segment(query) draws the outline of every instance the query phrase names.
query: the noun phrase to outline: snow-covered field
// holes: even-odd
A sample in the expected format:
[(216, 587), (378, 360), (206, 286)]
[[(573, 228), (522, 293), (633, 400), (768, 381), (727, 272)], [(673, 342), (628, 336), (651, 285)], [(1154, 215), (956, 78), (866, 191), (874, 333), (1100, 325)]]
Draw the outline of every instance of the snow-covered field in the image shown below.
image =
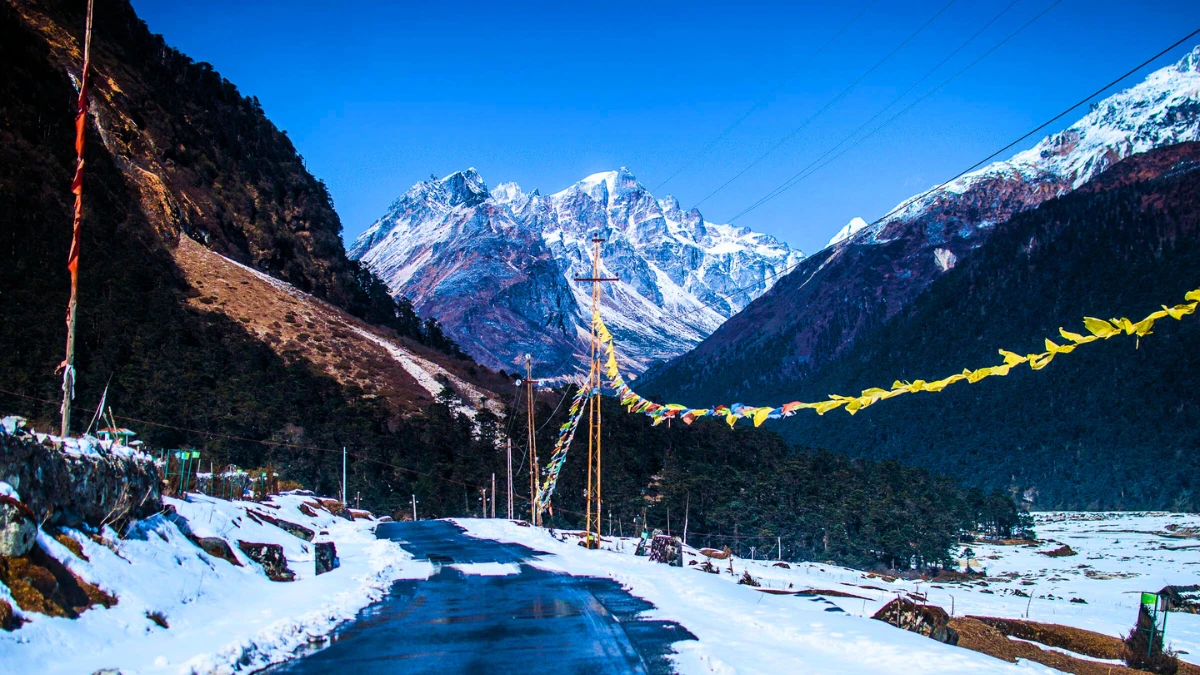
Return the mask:
[[(79, 576), (118, 597), (118, 604), (111, 608), (93, 607), (74, 620), (23, 612), (28, 623), (12, 633), (0, 631), (0, 673), (90, 673), (103, 668), (119, 669), (123, 673), (225, 673), (250, 670), (284, 659), (355, 614), (361, 608), (383, 596), (393, 580), (406, 576), (424, 578), (432, 569), (428, 563), (412, 561), (394, 542), (375, 540), (370, 520), (349, 521), (314, 508), (307, 516), (299, 507), (313, 498), (289, 493), (268, 501), (278, 509), (247, 502), (231, 502), (192, 493), (186, 501), (164, 498), (187, 522), (195, 536), (227, 538), (243, 567), (238, 567), (200, 551), (171, 523), (159, 515), (143, 522), (144, 538), (121, 538), (111, 529), (104, 534), (112, 549), (74, 531), (69, 534), (79, 542), (88, 561), (81, 560), (60, 543), (41, 532), (39, 543)], [(318, 533), (313, 541), (334, 541), (341, 567), (316, 577), (312, 545), (273, 525), (252, 521), (246, 511), (261, 513), (306, 527)], [(237, 550), (236, 541), (281, 544), (296, 581), (270, 582), (259, 565)], [(146, 614), (160, 611), (170, 628), (160, 628)], [(0, 597), (8, 597), (8, 590), (0, 584)]]
[[(680, 673), (789, 672), (830, 673), (965, 673), (1058, 672), (1028, 661), (1014, 665), (900, 630), (868, 618), (898, 594), (919, 593), (956, 616), (985, 615), (1063, 624), (1123, 637), (1135, 622), (1139, 592), (1160, 590), (1164, 585), (1197, 583), (1200, 561), (1200, 516), (1176, 514), (1045, 513), (1037, 515), (1037, 547), (974, 544), (973, 568), (985, 567), (988, 576), (969, 583), (948, 584), (887, 579), (849, 568), (815, 563), (789, 563), (790, 568), (774, 567), (775, 561), (733, 560), (734, 576), (727, 573), (728, 561), (712, 561), (724, 571), (716, 576), (689, 567), (673, 568), (633, 556), (634, 539), (613, 540), (614, 551), (587, 552), (572, 537), (560, 542), (548, 532), (497, 520), (458, 520), (472, 536), (519, 543), (554, 554), (533, 564), (551, 570), (613, 578), (656, 606), (652, 617), (678, 621), (700, 639), (675, 645)], [(1167, 644), (1185, 652), (1183, 659), (1200, 663), (1200, 616), (1172, 612), (1167, 629)], [(836, 590), (859, 598), (770, 595), (735, 582), (746, 570), (766, 588)], [(1077, 554), (1060, 558), (1041, 554), (1067, 543)], [(705, 560), (688, 548), (686, 560)]]

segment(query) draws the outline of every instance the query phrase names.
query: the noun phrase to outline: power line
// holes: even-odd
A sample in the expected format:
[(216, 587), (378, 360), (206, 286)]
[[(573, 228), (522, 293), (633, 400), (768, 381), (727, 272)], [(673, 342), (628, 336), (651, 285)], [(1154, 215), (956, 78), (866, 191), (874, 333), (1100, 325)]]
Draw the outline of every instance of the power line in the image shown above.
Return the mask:
[[(1200, 32), (1198, 28), (1107, 84), (1095, 92), (1026, 133), (1019, 138), (962, 171), (948, 180), (920, 194), (905, 200), (883, 215), (867, 225), (868, 228), (879, 224), (906, 207), (915, 199), (922, 195), (945, 187), (959, 178), (1026, 139), (1125, 79), (1182, 44)], [(973, 62), (937, 87), (934, 92), (977, 63), (1059, 3), (1056, 2)], [(734, 295), (755, 288), (770, 279), (787, 275), (799, 267), (806, 259), (798, 262), (781, 271), (765, 277), (760, 281), (733, 291), (728, 295)], [(680, 314), (682, 316), (715, 305), (715, 301), (706, 303)], [(924, 98), (923, 97), (891, 119), (889, 123)], [(756, 204), (738, 216), (742, 215), (760, 204)]]
[[(889, 125), (924, 100), (980, 61), (1059, 3), (1055, 2), (1049, 7), (973, 62), (921, 97), (876, 128), (834, 156), (809, 171), (810, 165), (771, 192), (732, 218), (732, 222), (785, 192)], [(1022, 142), (1127, 78), (1199, 33), (1200, 29), (1196, 29), (1189, 34), (1102, 87), (1086, 97), (1020, 137), (960, 172), (948, 180), (922, 193), (923, 194), (943, 188)], [(909, 198), (883, 217), (886, 218), (911, 202), (913, 198)]]
[(871, 0), (838, 31), (789, 74), (774, 88), (756, 102), (738, 118), (700, 150), (689, 158), (664, 180), (654, 188), (652, 192), (657, 192), (668, 183), (697, 160), (709, 152), (743, 122), (762, 107), (792, 79), (802, 70), (811, 64), (813, 60), (842, 35), (875, 4), (876, 0)]
[(851, 92), (854, 88), (897, 53), (930, 25), (958, 0), (951, 0), (919, 27), (895, 48), (872, 66), (821, 108), (776, 142), (757, 158), (698, 202), (694, 206), (699, 206), (736, 180), (802, 131), (818, 117)]
[[(799, 176), (807, 177), (806, 172), (850, 140), (900, 101), (983, 33), (988, 28), (1021, 1), (1014, 0), (952, 52), (883, 108), (840, 141), (789, 179), (730, 220), (732, 222), (783, 191), (790, 189), (789, 182), (802, 180)], [(998, 43), (966, 67), (919, 98), (914, 104), (923, 100), (944, 86), (988, 55), (1063, 1), (1055, 0), (1052, 4)], [(854, 145), (877, 132), (900, 116), (896, 115), (858, 141)], [(910, 105), (902, 114), (914, 106)]]

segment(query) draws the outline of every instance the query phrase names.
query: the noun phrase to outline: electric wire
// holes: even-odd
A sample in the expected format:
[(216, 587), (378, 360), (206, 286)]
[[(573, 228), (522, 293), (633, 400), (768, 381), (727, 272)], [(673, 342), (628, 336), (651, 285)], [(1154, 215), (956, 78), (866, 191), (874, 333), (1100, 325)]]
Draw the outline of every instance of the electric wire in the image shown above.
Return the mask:
[[(1200, 32), (1198, 28), (1115, 79), (1085, 98), (1024, 134), (1019, 138), (960, 172), (953, 177), (919, 194), (905, 200), (880, 217), (868, 224), (868, 228), (879, 224), (898, 212), (906, 208), (916, 199), (923, 195), (943, 188), (1031, 136), (1125, 79), (1182, 44)], [(780, 271), (765, 276), (762, 280), (730, 292), (729, 296), (758, 287), (766, 281), (789, 274), (809, 259), (806, 258)], [(717, 301), (710, 301), (685, 312), (681, 312), (680, 317), (715, 305)], [(981, 57), (951, 78), (956, 77), (983, 58)], [(985, 53), (985, 56), (1000, 45)], [(911, 106), (898, 114), (906, 112)]]
[(720, 192), (797, 135), (822, 114), (849, 94), (854, 88), (891, 58), (914, 39), (953, 5), (958, 0), (952, 0), (940, 9), (890, 52), (877, 62), (823, 106), (771, 146), (754, 160), (695, 204), (695, 209)]
[[(730, 219), (731, 223), (776, 195), (791, 188), (790, 181), (799, 182), (798, 177), (807, 178), (809, 170), (849, 141), (904, 98), (983, 33), (993, 24), (1021, 1), (1014, 0), (948, 55), (884, 107), (833, 146), (763, 198)], [(998, 43), (969, 65), (919, 98), (917, 102), (923, 100), (937, 91), (1003, 44), (1062, 2), (1062, 0), (1055, 0), (1052, 4)], [(854, 145), (877, 132), (900, 116), (896, 115), (858, 141)], [(914, 106), (910, 106), (904, 110), (909, 110)]]
[(721, 132), (698, 152), (694, 154), (665, 179), (654, 188), (652, 192), (657, 192), (668, 183), (701, 157), (705, 155), (724, 139), (743, 122), (767, 103), (795, 76), (812, 63), (812, 61), (841, 36), (876, 3), (876, 0), (871, 0), (836, 33), (812, 53), (774, 88), (756, 102), (738, 118)]

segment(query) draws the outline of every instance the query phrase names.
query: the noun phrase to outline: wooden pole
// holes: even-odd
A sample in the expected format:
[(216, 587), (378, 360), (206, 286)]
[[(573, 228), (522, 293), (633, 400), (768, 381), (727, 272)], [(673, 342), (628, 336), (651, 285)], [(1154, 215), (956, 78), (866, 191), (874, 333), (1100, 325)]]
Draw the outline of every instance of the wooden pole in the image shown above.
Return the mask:
[(514, 519), (514, 508), (513, 495), (514, 487), (512, 471), (512, 455), (511, 438), (506, 438), (507, 483), (507, 505), (506, 513), (509, 520)]
[(542, 524), (540, 511), (537, 506), (540, 496), (540, 484), (539, 479), (540, 471), (537, 454), (536, 441), (536, 429), (534, 413), (535, 395), (535, 383), (532, 377), (532, 370), (531, 355), (526, 354), (527, 416), (528, 453), (530, 458), (531, 508), (531, 521), (533, 525), (538, 526)]
[(496, 483), (496, 477), (494, 472), (492, 473), (491, 496), (491, 501), (490, 516), (493, 520), (495, 517), (495, 505)]
[(589, 403), (588, 481), (586, 497), (587, 503), (585, 519), (586, 538), (585, 543), (588, 548), (598, 548), (601, 538), (602, 492), (602, 459), (601, 436), (602, 422), (600, 392), (602, 382), (601, 343), (598, 323), (595, 318), (599, 310), (602, 283), (619, 281), (616, 277), (606, 278), (600, 277), (600, 244), (606, 240), (596, 235), (593, 239), (593, 265), (592, 276), (587, 278), (576, 277), (575, 282), (592, 282), (591, 364), (587, 385), (589, 389)]
[(74, 396), (75, 374), (74, 367), (77, 312), (78, 267), (81, 239), (82, 209), (82, 196), (85, 138), (90, 66), (90, 51), (93, 21), (93, 0), (88, 0), (84, 45), (84, 54), (75, 122), (76, 136), (77, 165), (71, 188), (75, 196), (74, 205), (72, 240), (67, 267), (70, 274), (70, 295), (67, 313), (67, 337), (65, 357), (59, 368), (62, 372), (63, 402), (61, 408), (61, 437), (69, 436), (72, 400)]

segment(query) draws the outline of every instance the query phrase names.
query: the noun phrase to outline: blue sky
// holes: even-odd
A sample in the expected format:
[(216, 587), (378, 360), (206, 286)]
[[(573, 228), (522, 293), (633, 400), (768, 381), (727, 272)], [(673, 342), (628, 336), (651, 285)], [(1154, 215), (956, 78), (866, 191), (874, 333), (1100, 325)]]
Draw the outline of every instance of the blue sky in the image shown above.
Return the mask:
[[(838, 3), (589, 3), (355, 2), (248, 0), (132, 0), (149, 28), (195, 59), (210, 62), (245, 94), (258, 96), (271, 121), (288, 132), (313, 173), (329, 184), (348, 239), (353, 239), (416, 181), (474, 165), (490, 186), (507, 181), (554, 192), (591, 173), (626, 166), (659, 197), (671, 192), (689, 209), (804, 121), (904, 41), (950, 1), (849, 0)], [(1200, 2), (1149, 0), (1133, 2), (1063, 0), (1037, 22), (896, 122), (778, 198), (736, 220), (810, 252), (818, 249), (851, 217), (877, 218), (904, 198), (954, 175), (1200, 25)], [(707, 219), (724, 223), (808, 164), (894, 99), (1013, 1), (956, 1), (885, 63), (783, 146), (700, 206)], [(891, 111), (898, 110), (982, 54), (1055, 0), (1020, 0)], [(764, 96), (766, 105), (660, 189), (654, 189)], [(812, 54), (858, 14), (858, 18), (820, 54)], [(1146, 72), (1186, 53), (1181, 46)]]

